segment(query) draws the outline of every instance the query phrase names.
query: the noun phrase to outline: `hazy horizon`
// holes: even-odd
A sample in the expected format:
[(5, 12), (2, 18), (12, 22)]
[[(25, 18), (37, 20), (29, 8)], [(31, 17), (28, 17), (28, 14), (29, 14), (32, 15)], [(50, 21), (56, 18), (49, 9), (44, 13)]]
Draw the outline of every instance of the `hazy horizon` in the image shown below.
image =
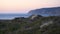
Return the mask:
[(31, 10), (41, 8), (54, 7), (60, 7), (60, 0), (0, 0), (0, 14), (11, 14), (9, 13), (13, 14), (17, 13), (16, 14), (20, 13), (24, 13), (24, 14), (29, 12)]

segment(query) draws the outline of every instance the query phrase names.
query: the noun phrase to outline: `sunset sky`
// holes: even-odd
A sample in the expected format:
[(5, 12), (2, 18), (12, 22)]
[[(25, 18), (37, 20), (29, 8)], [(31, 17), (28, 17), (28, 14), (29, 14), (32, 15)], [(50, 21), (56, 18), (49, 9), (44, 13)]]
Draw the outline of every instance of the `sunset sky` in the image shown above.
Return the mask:
[(60, 0), (0, 0), (0, 13), (26, 13), (30, 11), (31, 10), (40, 8), (53, 7), (60, 7)]

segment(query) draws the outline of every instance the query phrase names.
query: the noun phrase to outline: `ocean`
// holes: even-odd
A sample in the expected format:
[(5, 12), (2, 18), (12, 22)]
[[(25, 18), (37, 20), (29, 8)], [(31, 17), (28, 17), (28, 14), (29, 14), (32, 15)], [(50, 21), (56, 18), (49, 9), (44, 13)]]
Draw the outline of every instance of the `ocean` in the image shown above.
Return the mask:
[(0, 14), (0, 19), (14, 19), (16, 17), (24, 17), (26, 18), (30, 15), (26, 14)]
[[(0, 14), (0, 19), (13, 19), (17, 17), (24, 17), (26, 18), (32, 15), (30, 14)], [(41, 14), (41, 15), (46, 17), (47, 16), (51, 16), (48, 14)]]

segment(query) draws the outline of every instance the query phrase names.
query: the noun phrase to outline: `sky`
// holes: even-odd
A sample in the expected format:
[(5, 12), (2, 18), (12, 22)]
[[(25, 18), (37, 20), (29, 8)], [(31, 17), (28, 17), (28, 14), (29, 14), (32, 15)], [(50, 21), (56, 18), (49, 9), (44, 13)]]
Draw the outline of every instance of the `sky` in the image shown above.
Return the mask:
[(60, 0), (0, 0), (0, 13), (27, 13), (31, 10), (41, 8), (54, 7), (60, 7)]

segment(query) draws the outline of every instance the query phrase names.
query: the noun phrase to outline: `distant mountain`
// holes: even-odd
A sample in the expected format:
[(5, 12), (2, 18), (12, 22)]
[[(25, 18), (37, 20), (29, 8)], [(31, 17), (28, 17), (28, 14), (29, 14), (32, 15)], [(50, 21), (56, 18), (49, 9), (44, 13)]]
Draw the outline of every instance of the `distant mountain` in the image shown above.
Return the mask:
[(44, 8), (32, 10), (27, 14), (34, 14), (46, 16), (60, 16), (60, 7), (54, 7), (52, 8)]

